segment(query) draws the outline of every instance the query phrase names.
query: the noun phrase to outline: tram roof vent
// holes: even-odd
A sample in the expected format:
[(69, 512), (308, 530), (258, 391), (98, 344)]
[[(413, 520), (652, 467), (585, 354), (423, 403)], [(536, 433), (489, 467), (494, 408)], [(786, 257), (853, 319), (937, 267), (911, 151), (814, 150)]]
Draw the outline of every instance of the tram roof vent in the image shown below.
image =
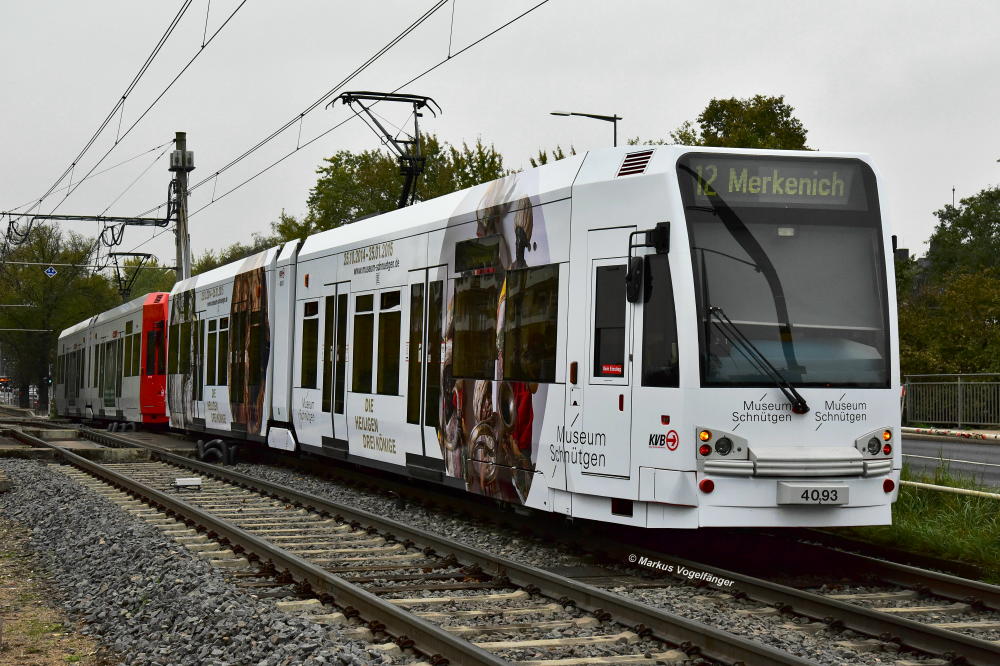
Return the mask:
[(626, 155), (617, 173), (617, 177), (640, 174), (644, 172), (653, 154), (653, 149), (646, 150), (629, 153)]

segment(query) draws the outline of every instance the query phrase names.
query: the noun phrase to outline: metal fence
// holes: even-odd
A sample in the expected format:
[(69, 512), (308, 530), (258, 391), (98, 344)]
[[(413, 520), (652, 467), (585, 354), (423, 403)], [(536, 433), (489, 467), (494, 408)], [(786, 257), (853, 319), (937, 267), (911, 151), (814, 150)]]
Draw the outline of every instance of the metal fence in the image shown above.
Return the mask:
[(905, 397), (903, 407), (903, 423), (908, 424), (945, 424), (959, 427), (972, 426), (1000, 426), (1000, 374), (926, 374), (904, 376)]

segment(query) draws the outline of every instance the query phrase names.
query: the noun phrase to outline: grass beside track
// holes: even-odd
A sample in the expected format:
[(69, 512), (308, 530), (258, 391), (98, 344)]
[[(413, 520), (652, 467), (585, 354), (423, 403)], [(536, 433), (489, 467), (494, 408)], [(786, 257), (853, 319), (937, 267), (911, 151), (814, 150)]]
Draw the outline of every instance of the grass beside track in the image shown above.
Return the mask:
[[(830, 530), (847, 536), (908, 551), (969, 563), (983, 568), (986, 582), (1000, 583), (1000, 500), (955, 494), (933, 490), (916, 488), (903, 485), (893, 509), (893, 526), (845, 528)], [(996, 488), (987, 488), (951, 474), (947, 467), (938, 468), (933, 475), (918, 474), (904, 465), (902, 479), (937, 485), (996, 492)]]

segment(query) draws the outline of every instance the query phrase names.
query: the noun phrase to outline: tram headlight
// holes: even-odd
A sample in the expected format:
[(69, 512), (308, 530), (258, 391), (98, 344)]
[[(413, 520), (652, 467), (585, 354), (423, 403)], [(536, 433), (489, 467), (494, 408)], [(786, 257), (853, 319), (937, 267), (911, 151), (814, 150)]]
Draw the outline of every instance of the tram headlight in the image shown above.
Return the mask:
[(870, 455), (877, 455), (878, 452), (881, 446), (881, 444), (877, 438), (873, 437), (868, 441), (867, 450)]
[(725, 456), (732, 452), (733, 444), (732, 440), (726, 437), (722, 437), (716, 442), (715, 447), (715, 451), (719, 454)]

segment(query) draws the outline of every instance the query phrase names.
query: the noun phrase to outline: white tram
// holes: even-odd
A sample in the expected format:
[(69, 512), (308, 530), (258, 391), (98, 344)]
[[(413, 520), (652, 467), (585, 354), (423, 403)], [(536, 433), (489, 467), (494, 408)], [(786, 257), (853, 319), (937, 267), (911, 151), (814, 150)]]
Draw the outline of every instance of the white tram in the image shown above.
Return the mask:
[(539, 510), (644, 527), (869, 525), (889, 523), (900, 470), (896, 302), (889, 235), (880, 211), (877, 175), (864, 156), (815, 152), (724, 150), (658, 145), (591, 152), (293, 242), (176, 284), (170, 298), (167, 398), (171, 426), (227, 439), (261, 441), (274, 448), (305, 451), (451, 485)]

